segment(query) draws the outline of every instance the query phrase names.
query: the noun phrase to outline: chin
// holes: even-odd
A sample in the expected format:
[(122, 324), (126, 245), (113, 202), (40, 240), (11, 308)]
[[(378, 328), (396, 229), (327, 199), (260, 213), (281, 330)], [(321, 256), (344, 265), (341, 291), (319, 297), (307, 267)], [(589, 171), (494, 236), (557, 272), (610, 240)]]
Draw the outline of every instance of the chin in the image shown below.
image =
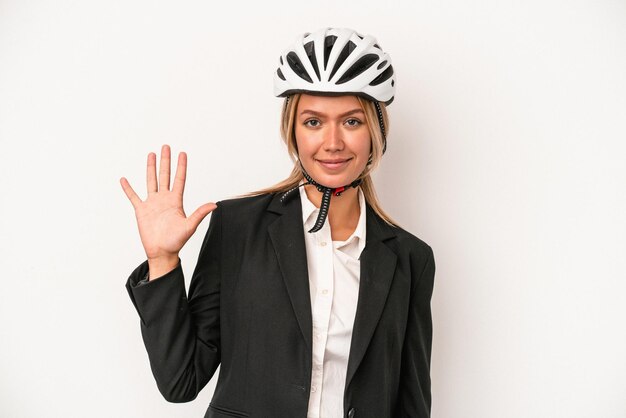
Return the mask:
[(318, 183), (327, 187), (332, 188), (337, 188), (348, 185), (354, 181), (359, 176), (355, 172), (352, 176), (352, 174), (329, 174), (317, 172), (311, 173), (309, 172), (310, 176)]
[(326, 169), (314, 162), (311, 167), (306, 167), (310, 164), (305, 164), (304, 167), (307, 172), (317, 183), (330, 188), (337, 188), (351, 184), (355, 180), (356, 180), (364, 168), (359, 172), (353, 160), (352, 163), (340, 170)]

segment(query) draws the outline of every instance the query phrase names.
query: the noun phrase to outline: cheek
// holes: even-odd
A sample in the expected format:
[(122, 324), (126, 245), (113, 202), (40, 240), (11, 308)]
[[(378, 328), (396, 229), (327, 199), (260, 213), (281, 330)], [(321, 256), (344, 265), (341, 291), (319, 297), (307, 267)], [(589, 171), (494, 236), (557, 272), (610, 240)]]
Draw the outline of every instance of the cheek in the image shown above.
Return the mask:
[(367, 133), (358, 137), (354, 143), (354, 147), (353, 149), (356, 154), (363, 157), (368, 158), (371, 151), (371, 141), (370, 136), (368, 131)]
[(301, 132), (301, 130), (296, 127), (294, 130), (296, 149), (297, 150), (299, 154), (304, 151), (306, 147), (303, 140), (302, 141), (303, 136)]
[(312, 133), (304, 129), (300, 129), (296, 126), (295, 132), (295, 136), (298, 153), (303, 155), (313, 153), (318, 146), (318, 140), (315, 135), (315, 133)]

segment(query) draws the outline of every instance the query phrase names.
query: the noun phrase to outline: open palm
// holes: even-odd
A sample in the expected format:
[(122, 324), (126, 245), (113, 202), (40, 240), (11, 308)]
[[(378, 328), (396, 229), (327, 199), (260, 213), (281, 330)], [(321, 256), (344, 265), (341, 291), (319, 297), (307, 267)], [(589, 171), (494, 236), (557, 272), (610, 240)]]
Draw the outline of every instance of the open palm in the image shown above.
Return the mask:
[(147, 164), (147, 189), (148, 195), (145, 201), (141, 200), (130, 185), (126, 178), (122, 177), (120, 182), (124, 191), (134, 208), (141, 240), (147, 256), (149, 260), (177, 257), (179, 252), (196, 230), (200, 222), (212, 211), (217, 207), (214, 203), (207, 203), (201, 206), (187, 217), (183, 208), (183, 196), (186, 178), (187, 156), (183, 151), (179, 155), (176, 173), (173, 184), (170, 191), (170, 149), (169, 145), (163, 145), (161, 153), (159, 176), (157, 183), (156, 164), (156, 154), (149, 152)]

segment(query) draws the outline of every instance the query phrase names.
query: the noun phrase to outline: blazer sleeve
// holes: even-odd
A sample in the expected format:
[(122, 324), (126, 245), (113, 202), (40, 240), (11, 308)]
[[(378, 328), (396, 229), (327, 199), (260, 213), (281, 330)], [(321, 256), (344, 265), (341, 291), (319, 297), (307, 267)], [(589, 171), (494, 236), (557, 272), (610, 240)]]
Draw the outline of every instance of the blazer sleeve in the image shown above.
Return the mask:
[(163, 276), (142, 285), (138, 285), (148, 271), (147, 260), (134, 270), (126, 284), (127, 291), (139, 315), (141, 332), (157, 387), (165, 399), (170, 402), (187, 402), (196, 398), (198, 394), (211, 379), (220, 363), (220, 291), (221, 271), (220, 267), (221, 251), (221, 211), (219, 206), (212, 212), (209, 227), (202, 244), (197, 263), (191, 280), (188, 299), (185, 290), (184, 277), (180, 260), (177, 267)]
[(432, 341), (432, 320), (430, 303), (433, 290), (435, 271), (435, 263), (432, 248), (428, 245), (426, 260), (421, 269), (417, 281), (415, 279), (412, 287), (410, 305), (404, 345), (402, 351), (402, 368), (398, 402), (395, 416), (399, 417), (426, 418), (430, 417), (431, 399), (430, 365)]

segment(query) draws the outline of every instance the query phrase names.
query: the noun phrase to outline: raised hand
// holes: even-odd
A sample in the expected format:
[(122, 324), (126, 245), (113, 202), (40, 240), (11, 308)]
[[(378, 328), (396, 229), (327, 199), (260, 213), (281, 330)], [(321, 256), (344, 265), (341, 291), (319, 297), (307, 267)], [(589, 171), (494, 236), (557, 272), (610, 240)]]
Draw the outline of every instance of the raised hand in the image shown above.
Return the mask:
[(195, 210), (188, 218), (183, 208), (183, 195), (186, 178), (187, 156), (184, 152), (179, 153), (177, 169), (172, 188), (170, 191), (170, 149), (169, 145), (163, 145), (161, 151), (160, 167), (158, 182), (156, 172), (156, 153), (149, 153), (147, 163), (147, 189), (148, 195), (145, 201), (141, 200), (124, 176), (120, 180), (121, 186), (134, 208), (141, 240), (149, 262), (150, 274), (150, 280), (168, 272), (178, 265), (178, 254), (184, 245), (194, 233), (202, 220), (217, 207), (215, 203), (206, 203)]

